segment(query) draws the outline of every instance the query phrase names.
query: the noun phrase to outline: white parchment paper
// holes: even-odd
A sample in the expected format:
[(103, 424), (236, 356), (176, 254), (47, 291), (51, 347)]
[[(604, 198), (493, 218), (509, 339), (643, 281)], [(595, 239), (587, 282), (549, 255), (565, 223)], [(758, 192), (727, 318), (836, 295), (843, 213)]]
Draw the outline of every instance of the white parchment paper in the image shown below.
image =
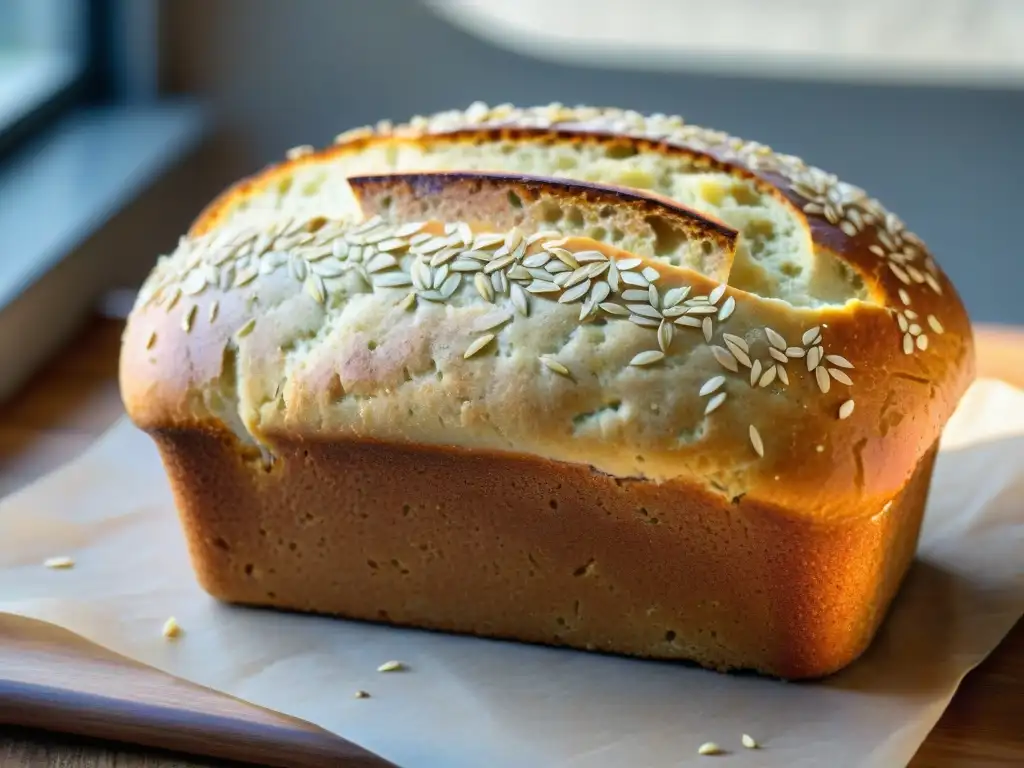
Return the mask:
[[(643, 661), (226, 606), (209, 599), (194, 582), (162, 469), (150, 440), (127, 423), (117, 425), (78, 460), (0, 504), (0, 611), (50, 621), (125, 655), (178, 676), (318, 724), (402, 765), (454, 768), (524, 766), (594, 767), (707, 765), (696, 746), (712, 739), (730, 752), (722, 764), (752, 766), (895, 766), (907, 763), (938, 718), (964, 675), (994, 649), (1024, 611), (1024, 393), (997, 382), (979, 382), (971, 389), (946, 432), (935, 475), (917, 562), (876, 642), (859, 662), (826, 682), (790, 684), (747, 676), (727, 676), (676, 664)], [(72, 555), (77, 565), (67, 572), (44, 569), (41, 561), (55, 555)], [(161, 637), (161, 624), (174, 614), (186, 633), (173, 643)], [(390, 658), (406, 662), (408, 671), (382, 674), (375, 668)], [(764, 748), (744, 751), (740, 734), (752, 734)], [(371, 692), (370, 699), (354, 699), (356, 688)]]

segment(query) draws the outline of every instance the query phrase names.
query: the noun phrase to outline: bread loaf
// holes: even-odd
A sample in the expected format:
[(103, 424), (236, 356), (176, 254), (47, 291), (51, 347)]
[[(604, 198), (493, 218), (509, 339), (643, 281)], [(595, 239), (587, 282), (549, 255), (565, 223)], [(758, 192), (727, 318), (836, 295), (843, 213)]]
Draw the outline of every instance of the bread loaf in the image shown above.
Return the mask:
[(300, 147), (284, 162), (234, 186), (206, 209), (172, 255), (161, 259), (140, 292), (124, 334), (120, 377), (127, 413), (156, 442), (166, 468), (198, 579), (208, 592), (225, 601), (646, 657), (690, 660), (715, 669), (749, 669), (786, 678), (820, 677), (848, 665), (869, 645), (913, 557), (940, 432), (975, 373), (970, 325), (955, 290), (918, 237), (865, 192), (793, 157), (670, 117), (586, 108), (489, 109), (476, 104), (468, 110), (350, 132), (322, 152)]

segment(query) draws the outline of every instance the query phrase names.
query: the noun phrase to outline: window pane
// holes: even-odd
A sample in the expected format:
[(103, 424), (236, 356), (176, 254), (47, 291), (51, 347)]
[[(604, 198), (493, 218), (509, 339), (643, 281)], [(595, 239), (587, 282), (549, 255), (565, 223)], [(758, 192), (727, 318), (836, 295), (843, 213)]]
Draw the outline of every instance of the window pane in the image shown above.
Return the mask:
[(0, 135), (9, 127), (28, 116), (69, 87), (82, 73), (84, 64), (85, 38), (85, 3), (81, 0), (0, 0)]

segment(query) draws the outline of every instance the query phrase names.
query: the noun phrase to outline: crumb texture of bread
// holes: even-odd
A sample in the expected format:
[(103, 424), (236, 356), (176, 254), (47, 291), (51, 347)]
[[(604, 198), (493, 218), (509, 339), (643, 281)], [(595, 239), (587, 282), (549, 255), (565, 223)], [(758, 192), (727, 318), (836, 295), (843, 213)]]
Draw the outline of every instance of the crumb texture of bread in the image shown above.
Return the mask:
[(652, 657), (690, 659), (718, 669), (749, 668), (785, 677), (812, 677), (844, 667), (869, 643), (912, 558), (940, 432), (975, 373), (970, 324), (955, 290), (919, 238), (867, 193), (793, 157), (667, 116), (555, 105), (523, 110), (475, 105), (468, 110), (348, 132), (327, 150), (298, 149), (286, 161), (234, 186), (207, 208), (173, 253), (161, 258), (140, 293), (124, 334), (119, 382), (129, 415), (160, 446), (201, 583), (225, 600)]

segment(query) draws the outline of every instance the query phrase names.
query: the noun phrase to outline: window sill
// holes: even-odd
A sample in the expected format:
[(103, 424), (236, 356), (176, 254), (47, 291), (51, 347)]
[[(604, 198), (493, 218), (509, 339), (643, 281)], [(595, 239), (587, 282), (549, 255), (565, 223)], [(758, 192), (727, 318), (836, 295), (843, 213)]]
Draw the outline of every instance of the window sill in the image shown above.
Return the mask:
[(56, 96), (67, 90), (79, 75), (79, 68), (74, 56), (44, 52), (1, 52), (0, 57), (0, 133), (17, 124)]
[(73, 114), (0, 166), (0, 358), (6, 362), (0, 374), (0, 400), (8, 396), (75, 331), (82, 318), (92, 311), (98, 296), (111, 287), (112, 267), (104, 262), (110, 245), (101, 249), (84, 247), (110, 220), (197, 149), (207, 129), (203, 111), (192, 102), (163, 102), (152, 105), (84, 110)]

